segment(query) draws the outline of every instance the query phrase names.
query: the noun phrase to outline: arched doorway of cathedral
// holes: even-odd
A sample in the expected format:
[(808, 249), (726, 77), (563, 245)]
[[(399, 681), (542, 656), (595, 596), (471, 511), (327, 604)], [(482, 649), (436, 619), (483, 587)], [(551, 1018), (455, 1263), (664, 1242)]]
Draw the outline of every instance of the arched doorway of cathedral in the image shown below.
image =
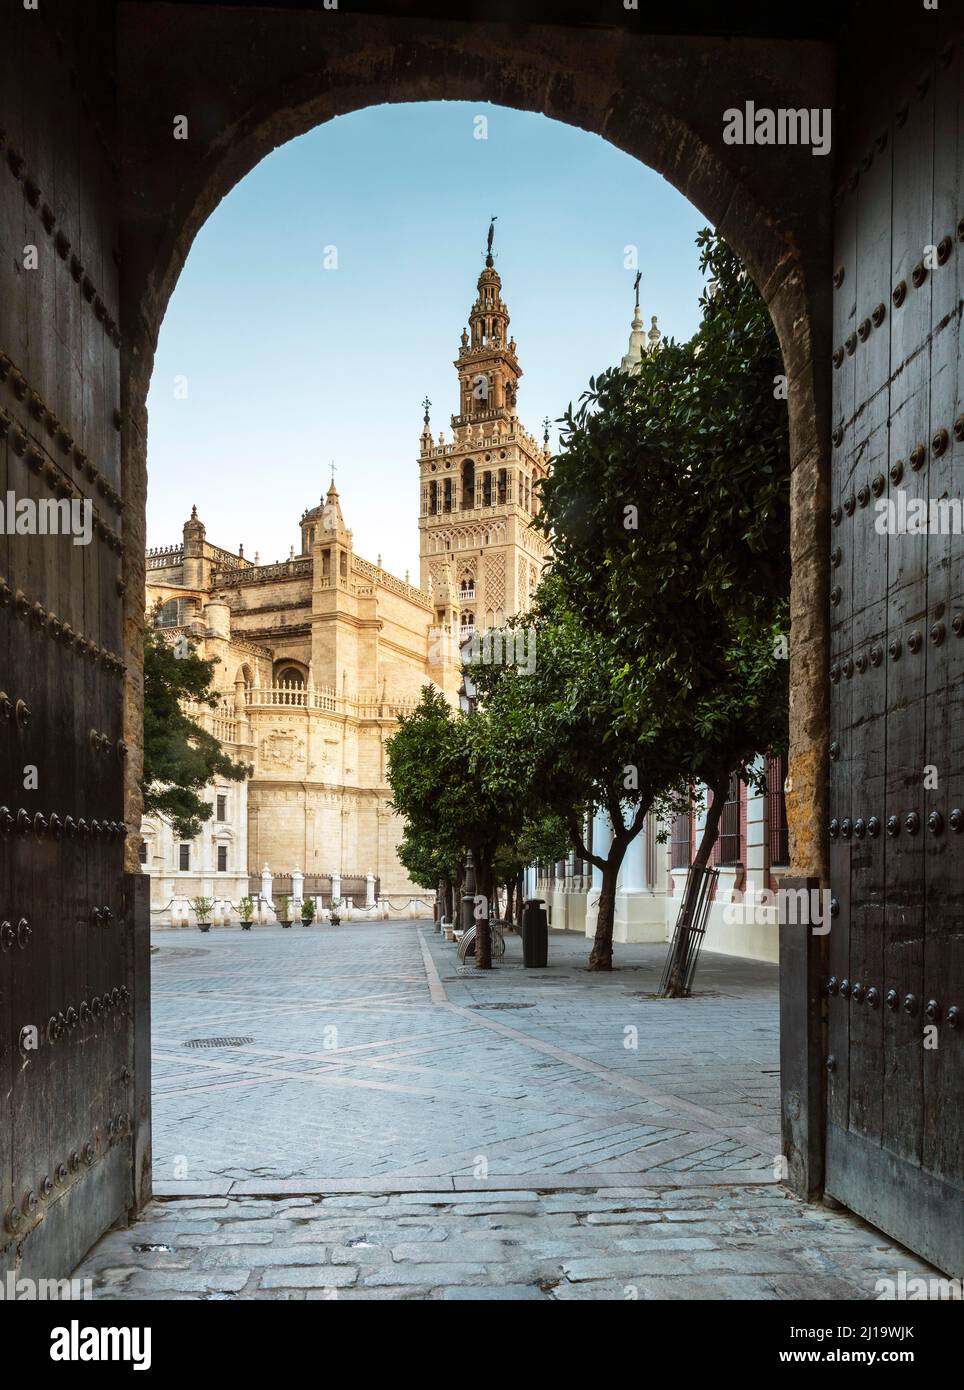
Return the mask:
[[(137, 326), (124, 352), (123, 435), (129, 580), (125, 607), (128, 660), (136, 671), (142, 610), (144, 503), (148, 449), (146, 400), (161, 320), (192, 242), (215, 205), (272, 149), (339, 115), (376, 104), (447, 98), (491, 102), (537, 112), (600, 135), (664, 176), (721, 232), (741, 256), (768, 303), (780, 340), (787, 372), (793, 471), (790, 802), (789, 853), (795, 873), (825, 880), (823, 769), (828, 735), (824, 653), (827, 645), (826, 580), (820, 557), (828, 510), (826, 364), (829, 359), (827, 249), (827, 172), (813, 159), (797, 180), (764, 155), (754, 168), (712, 134), (706, 110), (715, 111), (727, 82), (712, 41), (702, 89), (659, 66), (659, 42), (645, 61), (647, 75), (602, 65), (593, 38), (585, 55), (551, 37), (502, 48), (494, 24), (470, 35), (438, 31), (427, 44), (400, 36), (368, 42), (363, 60), (343, 47), (327, 53), (323, 69), (297, 59), (265, 30), (264, 83), (253, 72), (223, 96), (219, 129), (185, 149), (175, 172), (170, 150), (157, 139), (132, 79), (125, 84), (131, 163), (142, 172), (144, 193), (127, 225), (123, 290), (128, 322)], [(322, 674), (311, 646), (290, 641), (275, 649), (243, 637), (248, 647), (233, 664), (235, 731), (249, 741), (256, 712), (314, 705), (345, 716), (348, 682), (336, 662)], [(306, 757), (297, 728), (282, 721), (258, 738), (262, 772), (282, 793), (248, 817), (249, 867), (268, 862), (287, 817), (304, 822), (304, 806), (290, 792)], [(315, 580), (336, 600), (355, 575), (335, 487), (305, 521), (302, 554), (289, 561), (295, 572), (273, 576), (273, 583), (304, 580), (297, 567), (318, 550)], [(176, 84), (197, 60), (217, 87), (201, 32), (193, 45), (189, 19), (184, 42), (164, 55), (164, 71), (148, 84), (155, 106), (159, 84)], [(208, 554), (205, 535), (185, 528), (185, 545), (226, 589), (249, 582), (251, 567), (244, 557)], [(505, 610), (477, 592), (478, 573), (467, 567), (456, 574), (462, 635)], [(789, 106), (798, 84), (811, 92), (830, 80), (817, 53), (807, 71), (793, 71), (780, 59), (777, 81)], [(140, 689), (134, 678), (128, 682), (125, 724), (131, 749), (139, 748)], [(453, 505), (484, 484), (467, 459), (453, 480)], [(338, 833), (344, 837), (362, 802), (342, 786)], [(381, 689), (358, 700), (358, 716), (390, 714)], [(140, 820), (134, 757), (128, 772), (127, 819)], [(215, 595), (207, 604), (215, 634), (232, 606)], [(804, 1189), (811, 1181), (805, 1155), (795, 1176)], [(488, 474), (491, 501), (507, 483)], [(344, 881), (328, 884), (333, 897), (345, 893)], [(372, 885), (358, 882), (354, 892), (372, 897)], [(426, 554), (444, 547), (439, 536), (426, 544)], [(503, 539), (490, 529), (483, 544)]]

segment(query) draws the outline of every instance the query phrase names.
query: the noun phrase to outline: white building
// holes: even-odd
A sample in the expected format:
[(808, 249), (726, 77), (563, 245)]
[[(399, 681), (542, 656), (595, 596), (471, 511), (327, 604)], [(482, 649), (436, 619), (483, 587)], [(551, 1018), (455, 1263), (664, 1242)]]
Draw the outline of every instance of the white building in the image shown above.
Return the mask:
[[(778, 961), (777, 911), (772, 899), (787, 868), (788, 850), (784, 784), (786, 776), (786, 757), (759, 758), (758, 767), (766, 773), (767, 791), (760, 793), (734, 778), (722, 817), (720, 831), (709, 865), (717, 870), (703, 947), (707, 951), (770, 962)], [(648, 816), (641, 833), (629, 844), (618, 879), (613, 937), (615, 943), (671, 941), (689, 867), (703, 829), (706, 805), (699, 815), (676, 816), (672, 824), (661, 824)], [(594, 936), (601, 872), (571, 855), (566, 861), (530, 870), (527, 889), (545, 900), (551, 927)], [(598, 813), (593, 822), (590, 851), (606, 854), (612, 835), (606, 813)]]

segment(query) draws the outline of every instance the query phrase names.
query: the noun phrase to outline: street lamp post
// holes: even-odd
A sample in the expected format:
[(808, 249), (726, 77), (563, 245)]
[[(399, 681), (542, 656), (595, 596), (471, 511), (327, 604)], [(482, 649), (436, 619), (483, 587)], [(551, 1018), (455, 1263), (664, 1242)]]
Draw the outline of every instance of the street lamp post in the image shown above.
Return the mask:
[(475, 909), (476, 883), (474, 861), (472, 851), (468, 850), (465, 867), (465, 879), (461, 903), (461, 924), (463, 931), (468, 931), (475, 923)]

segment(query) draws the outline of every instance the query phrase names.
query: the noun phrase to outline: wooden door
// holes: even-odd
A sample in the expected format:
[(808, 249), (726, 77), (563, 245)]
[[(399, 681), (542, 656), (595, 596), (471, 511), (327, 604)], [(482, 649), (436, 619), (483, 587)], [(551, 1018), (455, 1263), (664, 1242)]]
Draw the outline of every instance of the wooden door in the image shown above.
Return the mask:
[[(827, 1191), (955, 1276), (964, 1273), (964, 588), (964, 550), (959, 511), (964, 475), (964, 392), (961, 375), (961, 304), (964, 297), (964, 153), (960, 43), (933, 54), (900, 99), (884, 79), (870, 85), (889, 102), (858, 118), (836, 213), (831, 562), (831, 888), (835, 904), (829, 945)], [(912, 529), (922, 511), (927, 526)]]

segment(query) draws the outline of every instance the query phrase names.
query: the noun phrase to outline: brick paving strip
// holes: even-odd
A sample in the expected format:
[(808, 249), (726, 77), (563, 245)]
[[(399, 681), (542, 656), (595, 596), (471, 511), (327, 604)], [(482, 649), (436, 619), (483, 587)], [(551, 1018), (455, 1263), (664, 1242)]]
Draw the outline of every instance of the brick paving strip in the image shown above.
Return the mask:
[[(363, 1179), (372, 1190), (419, 1189), (427, 1178), (440, 1188), (474, 1176), (479, 1155), (485, 1156), (491, 1180), (535, 1183), (685, 1182), (774, 1181), (776, 1080), (760, 1070), (758, 1060), (775, 1062), (775, 1000), (772, 969), (756, 982), (757, 1039), (744, 1069), (745, 1042), (735, 1042), (731, 1080), (721, 1087), (720, 1023), (732, 1030), (743, 1005), (737, 995), (703, 1019), (703, 1037), (679, 1044), (693, 1053), (689, 1096), (679, 1094), (679, 1058), (670, 1056), (653, 1010), (624, 988), (653, 974), (661, 948), (633, 948), (637, 959), (615, 992), (583, 970), (585, 942), (554, 939), (555, 973), (524, 972), (519, 963), (492, 973), (489, 990), (510, 986), (513, 1000), (494, 1007), (530, 1010), (523, 1027), (490, 1016), (491, 991), (473, 1003), (479, 979), (456, 977), (458, 999), (450, 998), (435, 961), (453, 969), (455, 952), (413, 925), (358, 924), (335, 932), (212, 934), (201, 949), (182, 948), (183, 935), (158, 932), (155, 983), (155, 1185), (159, 1194), (346, 1190), (344, 1179)], [(184, 1053), (185, 1036), (204, 1032), (243, 1035), (237, 1046)], [(561, 1040), (546, 984), (560, 984), (579, 1007), (566, 1007)], [(640, 1024), (639, 1054), (626, 1052), (621, 1035), (629, 1018)], [(337, 1046), (326, 1050), (318, 1041), (330, 1023), (338, 1023)], [(712, 1106), (698, 1103), (712, 1062)], [(297, 984), (290, 990), (284, 966), (290, 959)], [(725, 962), (726, 981), (735, 980), (733, 963)], [(520, 942), (512, 937), (509, 955), (519, 955)], [(758, 1113), (773, 1129), (752, 1122)]]
[(480, 1015), (475, 1021), (465, 1008), (450, 1003), (423, 936), (419, 936), (434, 1002), (444, 1003), (447, 1008), (494, 1031), (555, 1058), (571, 1067), (600, 1077), (642, 1099), (654, 1101), (671, 1108), (674, 1113), (694, 1121), (698, 1127), (714, 1132), (725, 1133), (746, 1143), (757, 1145), (765, 1152), (773, 1146), (773, 1137), (751, 1127), (722, 1125), (718, 1114), (671, 1096), (653, 1086), (634, 1078), (626, 1076), (551, 1043), (539, 1041), (506, 1024)]
[[(457, 968), (455, 953), (423, 925), (366, 923), (329, 931), (224, 933), (197, 949), (183, 933), (155, 934), (155, 1200), (132, 1227), (105, 1236), (76, 1272), (102, 1298), (410, 1298), (415, 1299), (874, 1298), (877, 1278), (935, 1272), (853, 1216), (799, 1203), (775, 1182), (772, 1157), (779, 1148), (775, 969), (715, 957), (704, 964), (702, 997), (678, 1003), (651, 1000), (664, 947), (618, 947), (623, 969), (605, 977), (584, 974), (585, 942), (552, 934), (550, 971), (523, 971), (518, 938), (510, 938), (505, 964), (488, 974)], [(184, 1049), (185, 1040), (216, 1035), (254, 1040), (212, 1050)], [(639, 1032), (636, 1047), (624, 1045), (629, 1024)], [(514, 1009), (511, 1025), (494, 1014)]]

